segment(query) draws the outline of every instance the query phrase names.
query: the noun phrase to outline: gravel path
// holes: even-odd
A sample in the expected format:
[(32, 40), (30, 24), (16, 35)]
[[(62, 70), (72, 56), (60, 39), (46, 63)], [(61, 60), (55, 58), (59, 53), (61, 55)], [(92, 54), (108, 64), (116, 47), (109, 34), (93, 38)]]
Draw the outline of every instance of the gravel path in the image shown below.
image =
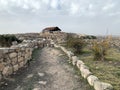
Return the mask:
[(63, 53), (63, 52), (57, 49), (51, 48), (44, 48), (41, 50), (36, 50), (33, 60), (31, 61), (29, 66), (25, 68), (24, 68), (19, 71), (14, 75), (7, 79), (5, 84), (0, 87), (0, 90), (92, 90), (86, 82), (80, 79), (80, 76), (76, 75), (75, 72), (74, 68), (67, 64), (67, 59), (68, 59)]

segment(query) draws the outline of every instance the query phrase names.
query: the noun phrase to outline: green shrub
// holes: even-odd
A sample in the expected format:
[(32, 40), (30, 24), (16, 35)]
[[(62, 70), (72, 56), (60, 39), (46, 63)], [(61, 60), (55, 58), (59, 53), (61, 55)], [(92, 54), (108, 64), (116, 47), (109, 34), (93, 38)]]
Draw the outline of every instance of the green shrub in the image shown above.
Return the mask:
[(99, 40), (95, 40), (92, 42), (91, 49), (93, 53), (95, 61), (96, 60), (104, 60), (106, 55), (107, 55), (107, 51), (110, 47), (110, 43), (111, 39), (110, 37), (105, 37), (107, 38), (97, 41)]
[(21, 41), (17, 39), (14, 35), (0, 35), (0, 46), (3, 47), (10, 47), (11, 46), (13, 41), (17, 41), (19, 44)]
[(72, 48), (74, 53), (78, 53), (77, 54), (81, 53), (81, 52), (83, 48), (86, 44), (83, 38), (69, 38), (67, 41), (67, 46), (68, 48)]

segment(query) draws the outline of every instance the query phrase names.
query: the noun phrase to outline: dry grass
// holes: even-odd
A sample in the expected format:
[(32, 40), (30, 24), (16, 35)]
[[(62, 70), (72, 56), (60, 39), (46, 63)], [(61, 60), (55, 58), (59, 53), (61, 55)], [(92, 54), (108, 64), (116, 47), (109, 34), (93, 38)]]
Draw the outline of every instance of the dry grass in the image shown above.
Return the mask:
[(94, 58), (92, 52), (87, 48), (86, 47), (83, 51), (83, 54), (79, 55), (80, 59), (83, 60), (86, 64), (86, 65), (90, 67), (90, 69), (94, 74), (94, 75), (98, 76), (98, 77), (101, 81), (106, 82), (112, 84), (115, 90), (120, 90), (120, 51), (117, 49), (113, 48), (109, 49), (107, 53), (109, 54), (106, 56), (104, 61), (98, 61), (94, 60)]

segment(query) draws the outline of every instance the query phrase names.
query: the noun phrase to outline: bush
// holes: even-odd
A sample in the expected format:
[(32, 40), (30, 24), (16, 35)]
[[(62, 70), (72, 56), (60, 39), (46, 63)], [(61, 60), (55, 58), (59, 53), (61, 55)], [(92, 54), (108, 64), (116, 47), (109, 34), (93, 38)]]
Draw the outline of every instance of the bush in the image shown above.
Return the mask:
[(85, 42), (83, 38), (69, 38), (67, 41), (67, 46), (68, 48), (72, 48), (74, 53), (78, 53), (77, 54), (81, 53), (82, 50), (86, 43)]
[(3, 47), (10, 47), (11, 46), (13, 41), (17, 41), (19, 44), (21, 41), (17, 39), (14, 35), (0, 35), (0, 46)]
[(107, 55), (107, 51), (110, 47), (110, 43), (111, 39), (110, 37), (106, 37), (106, 38), (98, 41), (96, 40), (93, 41), (91, 47), (92, 52), (93, 50), (94, 59), (97, 60), (105, 60), (105, 56)]

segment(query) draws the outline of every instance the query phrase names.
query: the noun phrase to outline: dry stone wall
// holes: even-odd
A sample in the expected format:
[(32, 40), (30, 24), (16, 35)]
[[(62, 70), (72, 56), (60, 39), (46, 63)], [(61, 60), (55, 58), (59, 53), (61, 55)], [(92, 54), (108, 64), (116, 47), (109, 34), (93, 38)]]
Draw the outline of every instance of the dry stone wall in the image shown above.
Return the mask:
[(52, 46), (51, 45), (50, 41), (46, 40), (39, 41), (35, 40), (31, 41), (32, 40), (25, 40), (20, 44), (11, 46), (10, 48), (0, 48), (0, 82), (3, 78), (4, 79), (8, 76), (12, 74), (21, 68), (25, 65), (26, 65), (27, 62), (31, 59), (32, 53), (34, 49), (35, 48), (48, 46)]

